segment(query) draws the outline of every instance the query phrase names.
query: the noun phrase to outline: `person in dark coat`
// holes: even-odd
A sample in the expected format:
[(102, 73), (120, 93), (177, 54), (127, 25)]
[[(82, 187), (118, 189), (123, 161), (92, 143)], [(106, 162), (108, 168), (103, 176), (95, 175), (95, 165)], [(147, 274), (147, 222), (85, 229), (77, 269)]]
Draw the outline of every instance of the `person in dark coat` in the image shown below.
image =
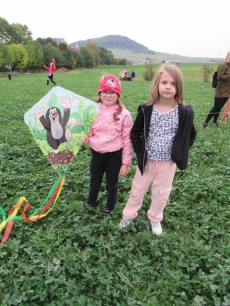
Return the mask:
[(215, 89), (214, 101), (214, 105), (212, 109), (209, 112), (203, 124), (203, 128), (207, 127), (209, 121), (213, 118), (213, 124), (218, 125), (217, 121), (221, 110), (229, 98), (230, 96), (230, 51), (229, 51), (224, 61), (219, 65), (218, 70), (217, 81), (218, 79), (217, 85)]

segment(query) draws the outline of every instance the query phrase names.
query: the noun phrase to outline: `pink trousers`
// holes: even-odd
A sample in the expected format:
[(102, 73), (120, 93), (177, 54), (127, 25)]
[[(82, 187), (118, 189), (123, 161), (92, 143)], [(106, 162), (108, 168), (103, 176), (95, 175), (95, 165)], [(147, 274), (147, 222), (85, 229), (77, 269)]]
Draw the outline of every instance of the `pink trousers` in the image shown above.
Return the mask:
[(163, 217), (163, 211), (169, 198), (176, 169), (176, 165), (173, 161), (159, 162), (147, 160), (147, 163), (145, 167), (145, 171), (142, 176), (138, 167), (137, 167), (132, 186), (129, 199), (123, 211), (123, 217), (128, 220), (135, 219), (138, 215), (138, 211), (142, 206), (144, 197), (150, 185), (151, 185), (152, 194), (151, 199), (151, 204), (150, 208), (147, 213), (148, 219), (154, 222), (158, 222), (162, 221)]

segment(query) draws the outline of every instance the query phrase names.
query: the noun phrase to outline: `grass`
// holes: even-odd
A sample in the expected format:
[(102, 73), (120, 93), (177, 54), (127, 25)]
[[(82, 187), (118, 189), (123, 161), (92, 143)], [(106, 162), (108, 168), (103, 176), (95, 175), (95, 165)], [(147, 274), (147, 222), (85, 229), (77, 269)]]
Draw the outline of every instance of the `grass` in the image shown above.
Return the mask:
[[(198, 133), (196, 141), (190, 152), (188, 168), (183, 175), (177, 170), (170, 199), (164, 213), (163, 228), (163, 235), (158, 237), (152, 234), (146, 215), (149, 205), (150, 195), (148, 191), (138, 217), (129, 227), (119, 230), (118, 226), (124, 206), (128, 198), (136, 166), (135, 156), (128, 177), (120, 177), (118, 202), (112, 215), (103, 220), (98, 219), (106, 199), (104, 181), (99, 199), (100, 205), (96, 210), (84, 210), (81, 205), (86, 201), (89, 179), (89, 165), (91, 154), (88, 146), (83, 145), (66, 175), (65, 183), (55, 208), (44, 218), (34, 223), (15, 221), (9, 238), (0, 248), (0, 301), (2, 306), (18, 305), (23, 306), (49, 305), (104, 306), (110, 305), (119, 306), (133, 305), (150, 306), (214, 305), (225, 306), (230, 305), (230, 212), (229, 208), (230, 192), (229, 180), (230, 176), (229, 153), (230, 149), (229, 122), (215, 127), (211, 124), (204, 130), (200, 127), (213, 104), (213, 89), (210, 82), (204, 83), (200, 74), (201, 64), (180, 64), (184, 79), (185, 103), (192, 105), (195, 112), (195, 125)], [(31, 205), (29, 216), (44, 200), (58, 176), (54, 171), (33, 139), (28, 128), (23, 120), (23, 114), (45, 95), (52, 88), (46, 85), (46, 74), (14, 76), (11, 82), (6, 77), (0, 79), (1, 100), (0, 151), (0, 175), (1, 179), (0, 206), (8, 213), (21, 196), (25, 196)], [(82, 69), (65, 74), (55, 74), (54, 78), (60, 86), (93, 100), (97, 90), (100, 77), (104, 73), (119, 74), (121, 67), (113, 66), (103, 66), (93, 70)], [(151, 83), (144, 81), (142, 77), (145, 66), (135, 66), (136, 81), (122, 83), (123, 102), (135, 118), (138, 105), (144, 103), (149, 97)], [(131, 70), (133, 65), (126, 69)]]

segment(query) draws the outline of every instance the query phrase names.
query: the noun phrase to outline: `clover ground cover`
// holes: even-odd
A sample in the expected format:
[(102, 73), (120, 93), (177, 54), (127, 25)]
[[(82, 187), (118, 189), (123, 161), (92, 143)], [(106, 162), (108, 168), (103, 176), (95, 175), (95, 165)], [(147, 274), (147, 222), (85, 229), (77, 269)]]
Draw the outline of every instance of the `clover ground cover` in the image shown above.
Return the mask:
[[(163, 225), (163, 235), (159, 237), (153, 236), (146, 215), (150, 200), (150, 192), (146, 195), (143, 206), (137, 219), (128, 227), (120, 230), (118, 226), (124, 206), (128, 198), (136, 166), (135, 156), (128, 176), (120, 178), (118, 202), (113, 214), (104, 220), (98, 219), (106, 198), (104, 182), (99, 199), (100, 204), (97, 210), (83, 210), (82, 205), (86, 199), (89, 179), (90, 150), (88, 146), (82, 146), (66, 176), (65, 184), (54, 210), (44, 218), (35, 223), (15, 222), (10, 237), (0, 248), (0, 301), (3, 306), (19, 305), (24, 306), (39, 305), (81, 305), (99, 306), (116, 305), (168, 306), (189, 305), (230, 305), (229, 287), (230, 283), (230, 192), (229, 181), (230, 175), (229, 154), (230, 150), (229, 123), (221, 123), (218, 128), (210, 125), (204, 130), (200, 127), (213, 103), (213, 90), (210, 83), (203, 83), (199, 71), (201, 66), (197, 64), (182, 64), (181, 69), (185, 79), (184, 86), (186, 104), (192, 105), (195, 112), (195, 123), (197, 131), (197, 139), (191, 150), (188, 168), (182, 176), (178, 170), (173, 183), (173, 188), (169, 202), (165, 210)], [(33, 139), (28, 128), (23, 120), (24, 113), (42, 97), (46, 94), (51, 87), (46, 86), (46, 74), (16, 76), (11, 83), (7, 78), (0, 78), (0, 93), (1, 122), (0, 129), (0, 206), (8, 213), (21, 196), (25, 196), (31, 205), (30, 214), (41, 204), (57, 177), (54, 171)], [(65, 74), (54, 74), (58, 85), (93, 100), (95, 96), (101, 75), (110, 73), (118, 75), (120, 66), (103, 66), (93, 70), (84, 69)], [(143, 66), (135, 66), (136, 76), (135, 82), (122, 82), (123, 102), (135, 118), (138, 105), (144, 103), (149, 97), (151, 84), (142, 80)]]

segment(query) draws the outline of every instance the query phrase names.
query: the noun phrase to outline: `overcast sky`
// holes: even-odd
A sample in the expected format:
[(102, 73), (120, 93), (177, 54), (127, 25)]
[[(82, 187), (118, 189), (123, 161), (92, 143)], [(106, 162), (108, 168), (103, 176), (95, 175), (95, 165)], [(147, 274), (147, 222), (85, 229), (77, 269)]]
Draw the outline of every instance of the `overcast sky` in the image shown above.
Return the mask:
[(33, 39), (50, 37), (63, 38), (69, 43), (80, 40), (85, 40), (110, 35), (120, 35), (125, 36), (141, 44), (154, 51), (194, 57), (224, 58), (230, 49), (230, 0), (195, 0), (191, 1), (183, 0), (154, 0), (132, 0), (79, 0), (66, 0), (62, 1), (44, 0), (35, 1), (27, 0), (16, 0), (6, 1), (1, 1), (0, 12), (0, 16), (6, 19), (10, 24), (14, 23), (18, 23), (27, 25), (32, 33)]

